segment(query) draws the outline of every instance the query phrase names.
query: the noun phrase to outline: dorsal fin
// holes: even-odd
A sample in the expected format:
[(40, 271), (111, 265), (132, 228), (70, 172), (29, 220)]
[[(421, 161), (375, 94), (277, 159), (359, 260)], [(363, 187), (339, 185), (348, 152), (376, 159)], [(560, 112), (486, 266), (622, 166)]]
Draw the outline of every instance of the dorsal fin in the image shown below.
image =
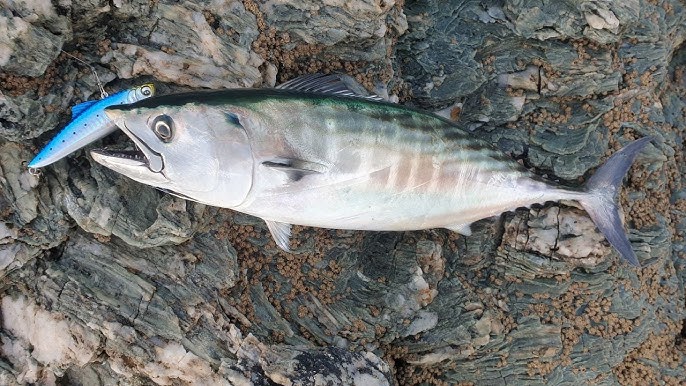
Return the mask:
[(86, 101), (76, 105), (71, 108), (72, 118), (72, 120), (76, 118), (89, 108), (95, 103), (98, 101), (96, 100), (92, 100), (90, 101)]
[(319, 73), (305, 75), (292, 79), (276, 87), (277, 89), (292, 90), (315, 93), (319, 93), (343, 96), (361, 98), (376, 101), (385, 101), (385, 99), (377, 95), (367, 93), (365, 89), (351, 77), (343, 74), (324, 74)]

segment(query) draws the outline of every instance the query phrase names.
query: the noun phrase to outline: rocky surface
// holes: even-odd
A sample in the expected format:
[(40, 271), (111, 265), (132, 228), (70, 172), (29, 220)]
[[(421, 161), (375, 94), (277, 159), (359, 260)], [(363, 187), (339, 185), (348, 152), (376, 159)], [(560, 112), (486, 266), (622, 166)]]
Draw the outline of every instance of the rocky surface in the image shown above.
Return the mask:
[[(686, 132), (686, 11), (682, 2), (665, 0), (555, 2), (495, 1), (414, 2), (374, 1), (144, 1), (0, 1), (0, 295), (1, 327), (0, 383), (5, 384), (352, 384), (618, 384), (677, 384), (686, 377), (683, 336), (686, 211), (684, 140)], [(69, 120), (69, 106), (99, 96), (95, 76), (83, 62), (91, 64), (110, 91), (153, 80), (161, 94), (189, 88), (265, 87), (302, 73), (337, 71), (352, 75), (369, 90), (444, 114), (475, 135), (486, 138), (542, 176), (578, 184), (613, 151), (637, 136), (652, 135), (655, 139), (634, 165), (621, 195), (631, 241), (644, 267), (637, 270), (621, 262), (582, 210), (569, 203), (551, 203), (478, 222), (469, 238), (443, 230), (396, 233), (351, 232), (295, 227), (293, 254), (278, 251), (259, 219), (180, 200), (117, 175), (94, 163), (83, 151), (44, 169), (40, 178), (30, 174), (24, 165)], [(115, 133), (105, 144), (122, 139)]]

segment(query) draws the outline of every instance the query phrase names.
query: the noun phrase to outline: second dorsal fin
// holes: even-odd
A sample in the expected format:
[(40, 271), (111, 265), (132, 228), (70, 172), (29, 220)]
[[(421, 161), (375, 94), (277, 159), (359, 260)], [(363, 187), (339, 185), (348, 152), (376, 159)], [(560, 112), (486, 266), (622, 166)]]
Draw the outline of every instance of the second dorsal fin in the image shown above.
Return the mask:
[(365, 89), (351, 77), (341, 74), (324, 74), (319, 73), (305, 75), (292, 79), (276, 87), (278, 89), (327, 94), (368, 99), (374, 101), (385, 101), (383, 97), (367, 93)]

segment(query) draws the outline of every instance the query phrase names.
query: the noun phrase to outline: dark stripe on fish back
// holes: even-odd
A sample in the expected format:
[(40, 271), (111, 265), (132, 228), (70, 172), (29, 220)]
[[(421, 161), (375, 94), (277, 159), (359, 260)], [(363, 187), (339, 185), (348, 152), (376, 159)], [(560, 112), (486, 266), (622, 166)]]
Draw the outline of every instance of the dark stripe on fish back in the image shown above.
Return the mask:
[[(315, 105), (343, 105), (352, 112), (363, 113), (372, 118), (388, 122), (395, 122), (411, 129), (426, 131), (434, 131), (443, 127), (449, 127), (458, 128), (452, 122), (429, 112), (392, 103), (345, 96), (302, 92), (290, 90), (274, 89), (226, 89), (224, 90), (216, 90), (198, 91), (152, 97), (132, 104), (114, 106), (110, 109), (127, 111), (140, 108), (178, 107), (188, 104), (204, 104), (212, 106), (231, 105), (247, 105), (262, 102), (269, 99), (282, 99), (308, 103)], [(462, 132), (462, 137), (471, 138), (467, 133)]]
[[(127, 111), (140, 108), (178, 107), (188, 104), (204, 104), (212, 106), (231, 105), (244, 105), (262, 102), (269, 99), (282, 99), (305, 102), (315, 105), (325, 105), (329, 104), (344, 105), (350, 110), (358, 112), (364, 110), (368, 113), (376, 114), (375, 119), (388, 120), (398, 119), (399, 121), (411, 119), (419, 121), (415, 116), (428, 117), (454, 127), (452, 122), (428, 112), (388, 102), (377, 101), (347, 96), (300, 92), (291, 90), (273, 89), (226, 89), (224, 90), (214, 90), (198, 91), (152, 97), (132, 104), (113, 106), (112, 109)], [(435, 126), (431, 123), (427, 128)]]

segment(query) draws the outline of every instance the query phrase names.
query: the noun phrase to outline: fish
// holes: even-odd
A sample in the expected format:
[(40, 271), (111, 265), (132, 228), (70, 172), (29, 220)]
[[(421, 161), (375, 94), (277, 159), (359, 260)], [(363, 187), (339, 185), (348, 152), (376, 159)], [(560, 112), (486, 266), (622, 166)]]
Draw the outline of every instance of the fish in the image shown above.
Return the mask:
[(89, 144), (117, 130), (117, 126), (105, 115), (104, 110), (107, 106), (132, 103), (153, 96), (155, 92), (154, 84), (148, 83), (118, 92), (102, 99), (83, 102), (72, 107), (72, 121), (58, 133), (28, 164), (28, 168), (35, 169), (47, 166), (59, 160)]
[(276, 243), (282, 250), (289, 251), (292, 225), (339, 229), (381, 231), (407, 231), (445, 227), (469, 237), (473, 222), (532, 204), (561, 200), (577, 200), (623, 259), (636, 266), (641, 266), (623, 228), (617, 198), (624, 177), (636, 157), (653, 138), (645, 137), (632, 142), (612, 155), (581, 187), (569, 187), (539, 177), (489, 143), (463, 130), (454, 123), (430, 112), (381, 101), (375, 96), (357, 96), (330, 75), (314, 74), (274, 89), (231, 89), (163, 95), (130, 104), (107, 107), (104, 113), (134, 142), (136, 150), (92, 149), (91, 155), (95, 161), (116, 172), (179, 197), (212, 206), (228, 208), (263, 219)]

